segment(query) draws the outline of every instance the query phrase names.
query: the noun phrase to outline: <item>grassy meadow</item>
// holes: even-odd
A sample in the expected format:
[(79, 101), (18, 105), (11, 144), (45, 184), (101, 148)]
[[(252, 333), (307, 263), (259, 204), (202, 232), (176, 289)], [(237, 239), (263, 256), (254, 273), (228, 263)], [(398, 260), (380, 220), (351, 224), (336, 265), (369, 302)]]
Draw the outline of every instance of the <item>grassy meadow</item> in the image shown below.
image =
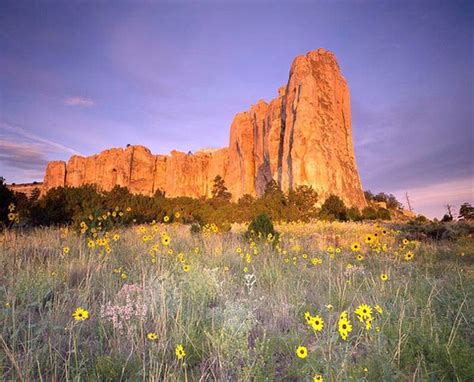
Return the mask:
[(417, 241), (388, 225), (316, 222), (275, 225), (280, 235), (251, 240), (244, 239), (245, 225), (234, 225), (230, 232), (220, 232), (216, 226), (206, 226), (202, 232), (192, 233), (187, 225), (160, 223), (105, 230), (91, 229), (84, 222), (81, 232), (56, 228), (6, 230), (0, 234), (0, 379), (19, 381), (143, 381), (470, 381), (474, 380), (473, 285), (472, 268), (474, 245), (470, 237), (453, 241)]

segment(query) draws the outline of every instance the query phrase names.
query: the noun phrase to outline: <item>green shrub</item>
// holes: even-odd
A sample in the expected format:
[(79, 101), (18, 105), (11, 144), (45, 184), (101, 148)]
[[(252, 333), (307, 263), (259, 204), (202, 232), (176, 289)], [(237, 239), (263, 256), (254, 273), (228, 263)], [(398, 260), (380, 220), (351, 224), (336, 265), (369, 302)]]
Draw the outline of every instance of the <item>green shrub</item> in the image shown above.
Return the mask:
[(197, 234), (201, 232), (202, 230), (201, 225), (197, 223), (193, 223), (192, 225), (191, 223), (190, 230), (191, 234)]
[(323, 204), (319, 213), (319, 217), (323, 220), (334, 221), (332, 220), (347, 221), (348, 219), (348, 215), (347, 208), (344, 203), (339, 197), (334, 195), (330, 195)]
[(268, 215), (263, 213), (255, 217), (248, 226), (247, 231), (245, 235), (247, 239), (252, 237), (254, 240), (259, 239), (263, 239), (267, 238), (270, 233), (274, 237), (278, 237), (278, 233), (275, 230), (272, 222)]

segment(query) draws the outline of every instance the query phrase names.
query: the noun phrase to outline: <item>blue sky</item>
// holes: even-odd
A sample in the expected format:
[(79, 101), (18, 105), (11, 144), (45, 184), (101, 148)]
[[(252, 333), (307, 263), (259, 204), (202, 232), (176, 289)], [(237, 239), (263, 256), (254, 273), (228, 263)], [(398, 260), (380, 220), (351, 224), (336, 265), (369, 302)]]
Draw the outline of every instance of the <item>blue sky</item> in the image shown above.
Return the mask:
[(155, 153), (168, 153), (172, 148), (184, 151), (227, 146), (232, 117), (261, 98), (268, 101), (275, 97), (278, 87), (286, 83), (291, 62), (295, 56), (322, 47), (334, 52), (351, 89), (353, 133), (358, 165), (364, 189), (389, 192), (402, 196), (407, 189), (417, 211), (432, 216), (441, 216), (448, 201), (458, 207), (464, 201), (474, 202), (473, 123), (473, 3), (454, 1), (337, 1), (293, 2), (243, 1), (183, 1), (165, 2), (133, 1), (121, 2), (1, 1), (0, 6), (0, 174), (10, 182), (41, 180), (47, 160), (66, 159), (74, 152), (89, 156), (106, 148), (143, 143)]

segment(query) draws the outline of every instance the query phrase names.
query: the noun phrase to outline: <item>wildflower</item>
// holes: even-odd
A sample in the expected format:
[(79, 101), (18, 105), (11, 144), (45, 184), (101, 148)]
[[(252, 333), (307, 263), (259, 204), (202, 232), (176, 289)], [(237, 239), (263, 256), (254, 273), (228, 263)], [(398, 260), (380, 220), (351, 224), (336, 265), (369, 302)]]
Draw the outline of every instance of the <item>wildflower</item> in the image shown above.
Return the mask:
[(120, 239), (120, 235), (118, 234), (114, 234), (113, 236), (113, 240), (116, 241), (118, 241)]
[(337, 247), (335, 250), (335, 253), (339, 253), (338, 254), (342, 252), (341, 248)]
[(352, 330), (352, 326), (350, 322), (347, 317), (347, 312), (344, 311), (340, 316), (338, 323), (338, 327), (339, 333), (341, 337), (343, 340), (347, 340), (348, 336), (348, 335)]
[(151, 332), (147, 334), (147, 338), (151, 341), (155, 341), (157, 338), (157, 334), (153, 332)]
[(326, 308), (328, 311), (332, 311), (333, 309), (333, 305), (332, 304), (328, 304), (327, 306), (326, 304)]
[(359, 261), (363, 261), (364, 260), (364, 256), (361, 254), (360, 253), (357, 257), (358, 262)]
[(313, 318), (310, 313), (310, 311), (309, 313), (308, 311), (304, 313), (304, 316), (308, 324), (308, 325), (312, 325), (311, 324)]
[(170, 238), (166, 233), (163, 237), (162, 235), (162, 239), (161, 241), (164, 246), (168, 246), (170, 243)]
[(182, 266), (182, 268), (184, 272), (189, 272), (190, 268), (190, 266), (186, 264)]
[(314, 376), (313, 382), (323, 382), (323, 378), (322, 375), (318, 374)]
[(304, 346), (300, 346), (296, 349), (296, 353), (299, 358), (304, 359), (307, 357), (308, 353), (308, 351), (306, 347)]
[(331, 254), (334, 253), (334, 248), (331, 246), (330, 245), (327, 249), (327, 252)]
[(313, 330), (318, 331), (322, 331), (324, 326), (324, 322), (322, 318), (319, 315), (312, 318), (311, 327), (312, 325)]
[(374, 235), (370, 234), (368, 234), (365, 238), (365, 243), (370, 244), (374, 243), (375, 242), (375, 238)]
[(168, 223), (170, 219), (169, 216), (165, 215), (163, 219), (166, 224), (167, 221)]
[(351, 249), (354, 252), (358, 252), (360, 249), (360, 244), (358, 242), (354, 242), (353, 244), (352, 242)]
[(372, 326), (372, 319), (373, 321), (372, 317), (371, 317), (367, 319), (365, 323), (366, 324), (365, 328), (366, 330), (370, 330)]
[(386, 273), (382, 273), (380, 276), (381, 281), (385, 281), (384, 282), (388, 280), (389, 278), (389, 277)]
[(8, 220), (11, 221), (15, 220), (16, 216), (16, 214), (11, 212), (11, 213), (8, 214)]
[(355, 311), (355, 313), (358, 317), (361, 322), (370, 318), (371, 318), (372, 312), (372, 311), (371, 307), (366, 304), (361, 304)]
[(403, 239), (402, 243), (404, 244), (402, 245), (406, 245), (405, 246), (409, 244), (409, 240), (405, 238), (406, 239)]
[(70, 248), (67, 246), (66, 245), (63, 249), (63, 253), (66, 254), (68, 254), (70, 252)]
[(125, 280), (126, 278), (127, 280), (127, 274), (125, 273), (121, 273), (120, 277), (121, 275), (121, 279)]
[(414, 253), (410, 251), (408, 251), (405, 255), (404, 259), (407, 261), (409, 261), (414, 257)]
[(224, 270), (225, 272), (229, 271), (229, 267), (228, 266), (224, 266)]
[(95, 246), (95, 242), (92, 240), (88, 240), (87, 244), (89, 248), (93, 249)]
[(12, 212), (15, 210), (15, 206), (14, 203), (10, 203), (8, 207), (8, 209), (11, 213)]
[(384, 313), (383, 312), (383, 310), (379, 305), (375, 305), (375, 307), (374, 307), (376, 311), (380, 314)]
[(180, 360), (184, 358), (186, 354), (182, 345), (180, 344), (178, 345), (177, 346), (175, 352), (177, 359)]
[(244, 267), (243, 270), (244, 273), (247, 273), (248, 271), (248, 267)]
[(78, 321), (82, 321), (88, 318), (89, 317), (89, 313), (88, 311), (81, 308), (77, 308), (72, 315), (75, 320)]
[(178, 212), (175, 213), (175, 217), (177, 220), (180, 216), (180, 213)]
[(314, 258), (313, 259), (312, 257), (311, 262), (313, 265), (322, 264), (322, 259), (317, 257)]

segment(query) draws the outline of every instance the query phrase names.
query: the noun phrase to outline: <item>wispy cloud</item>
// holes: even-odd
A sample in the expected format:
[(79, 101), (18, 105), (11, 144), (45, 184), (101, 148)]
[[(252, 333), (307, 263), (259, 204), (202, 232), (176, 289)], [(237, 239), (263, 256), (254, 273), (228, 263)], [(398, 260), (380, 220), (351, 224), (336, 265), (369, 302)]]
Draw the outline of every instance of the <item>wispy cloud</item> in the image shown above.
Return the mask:
[(47, 162), (43, 148), (30, 144), (18, 143), (0, 139), (0, 162), (8, 166), (23, 170), (37, 170), (41, 168), (44, 168)]
[(84, 97), (76, 96), (74, 97), (69, 97), (64, 100), (64, 104), (68, 106), (88, 107), (92, 107), (96, 104), (92, 99)]
[(17, 142), (29, 143), (35, 145), (42, 144), (44, 149), (49, 152), (66, 152), (77, 155), (80, 155), (80, 153), (74, 149), (50, 140), (43, 138), (24, 129), (18, 126), (14, 126), (0, 121), (0, 138)]
[(20, 127), (1, 122), (0, 123), (0, 176), (4, 176), (8, 182), (29, 181), (40, 180), (44, 174), (44, 172), (47, 162), (53, 158), (60, 156), (69, 156), (72, 154), (80, 154), (74, 149), (38, 136)]

